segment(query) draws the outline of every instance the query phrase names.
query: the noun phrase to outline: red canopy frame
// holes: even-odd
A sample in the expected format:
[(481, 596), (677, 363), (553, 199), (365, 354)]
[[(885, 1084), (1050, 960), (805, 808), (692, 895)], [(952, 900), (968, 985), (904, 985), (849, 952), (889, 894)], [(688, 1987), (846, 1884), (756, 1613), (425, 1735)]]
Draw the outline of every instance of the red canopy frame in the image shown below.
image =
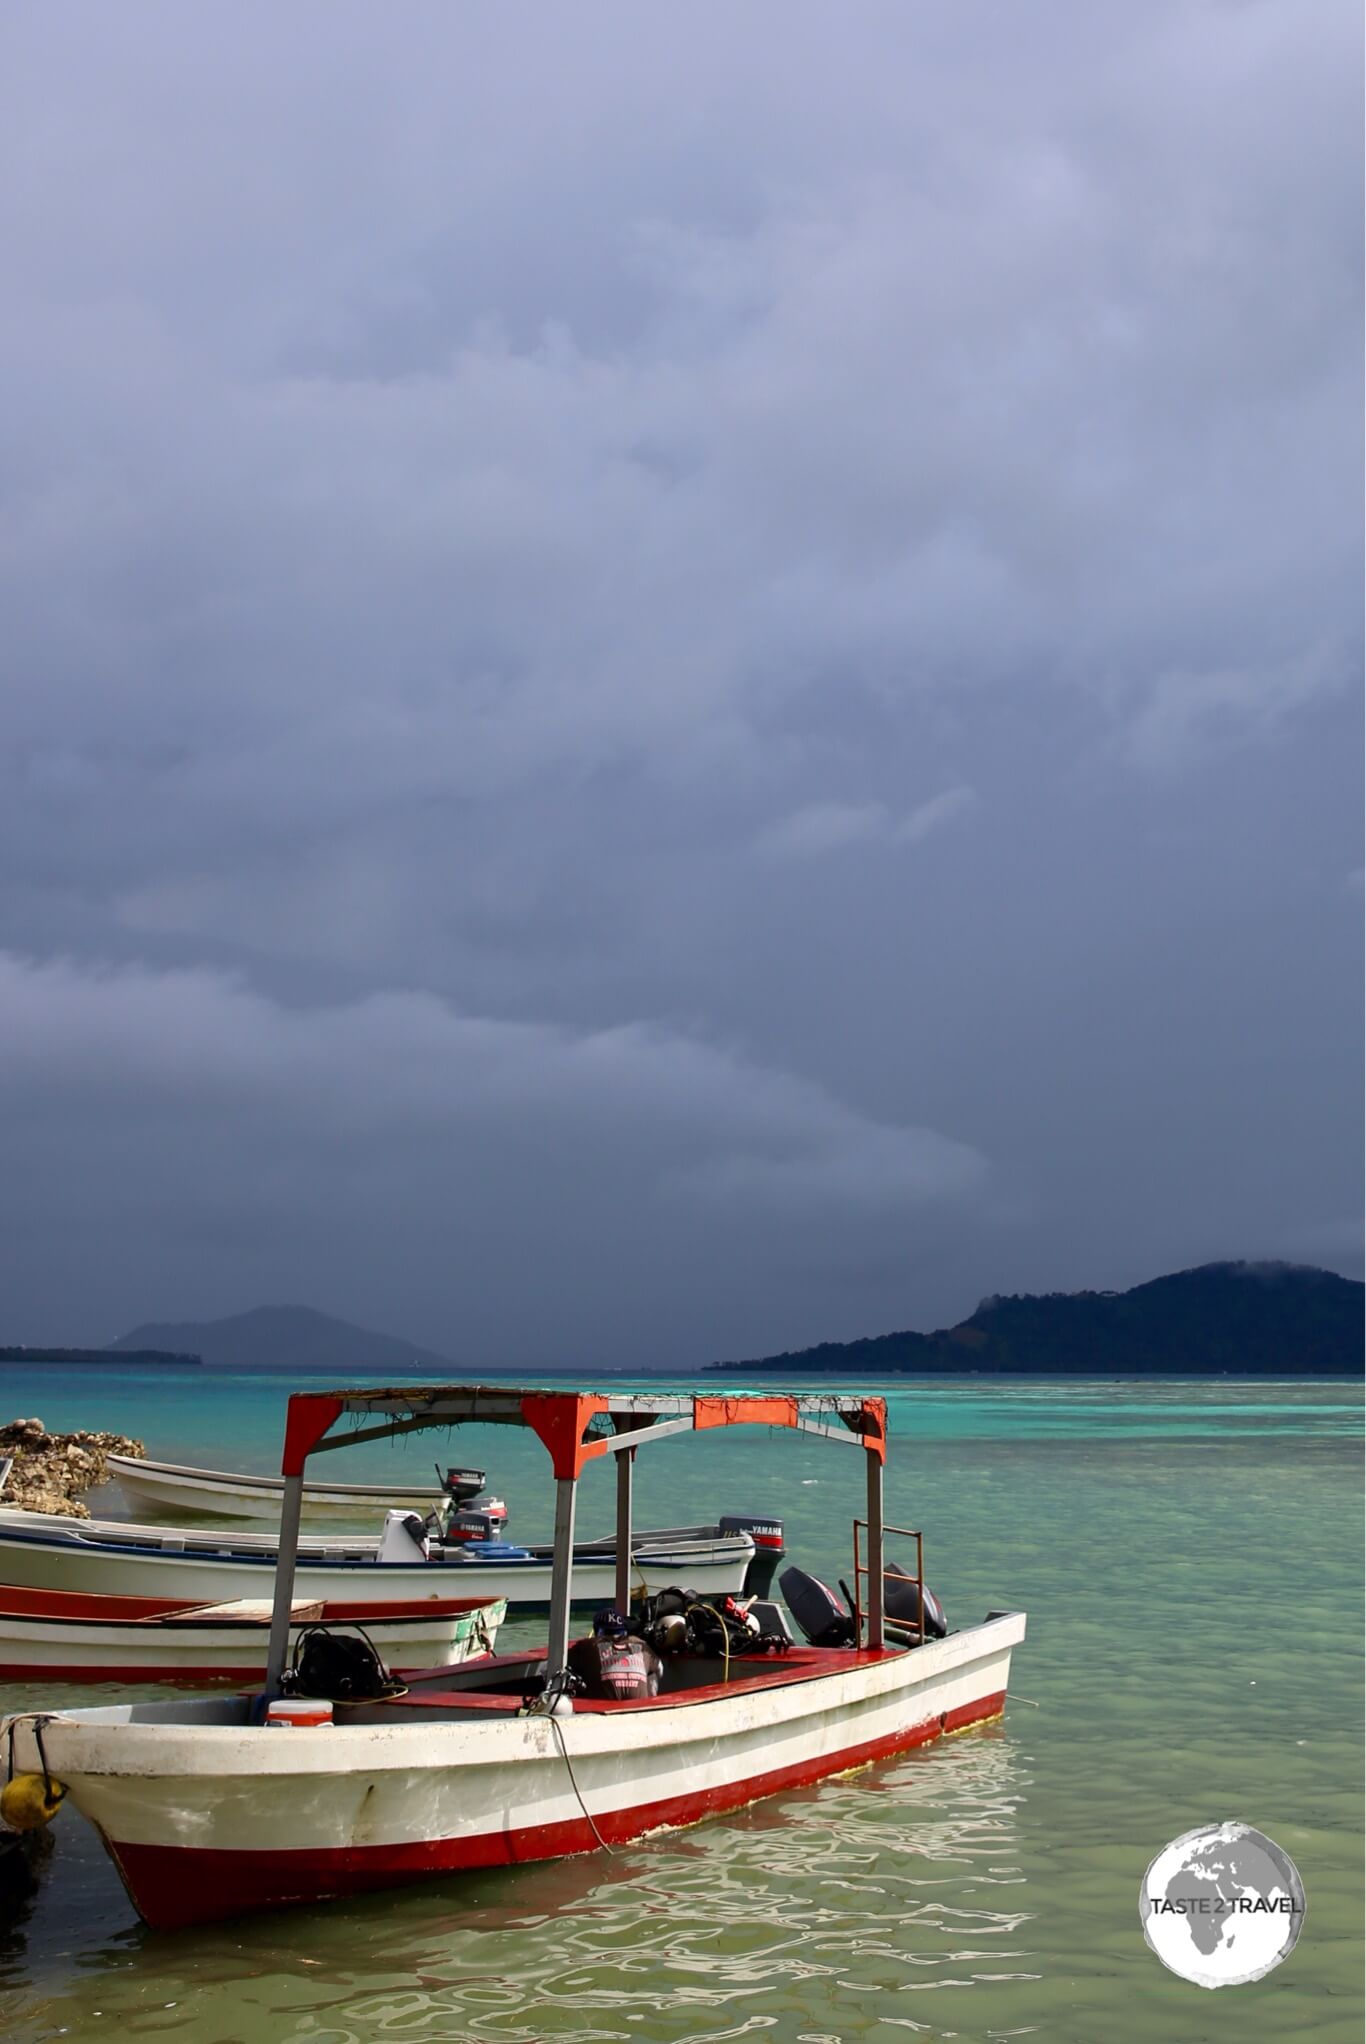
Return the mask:
[[(310, 1455), (430, 1428), (476, 1423), (529, 1426), (547, 1448), (556, 1482), (555, 1544), (552, 1572), (548, 1676), (560, 1672), (567, 1656), (577, 1481), (588, 1463), (605, 1455), (617, 1455), (617, 1601), (625, 1609), (629, 1594), (632, 1469), (637, 1448), (675, 1434), (750, 1424), (787, 1428), (862, 1447), (866, 1454), (869, 1591), (864, 1644), (882, 1647), (883, 1470), (887, 1451), (886, 1402), (878, 1396), (838, 1394), (648, 1394), (527, 1389), (478, 1385), (410, 1386), (297, 1393), (289, 1399), (282, 1464), (284, 1488), (266, 1692), (277, 1693), (287, 1651), (305, 1468)], [(346, 1416), (359, 1423), (344, 1431), (331, 1431)]]
[[(884, 1398), (835, 1394), (771, 1395), (622, 1394), (471, 1385), (296, 1393), (289, 1399), (282, 1472), (286, 1478), (299, 1476), (310, 1454), (399, 1435), (415, 1429), (475, 1423), (525, 1425), (535, 1431), (549, 1451), (556, 1480), (579, 1476), (588, 1461), (621, 1447), (597, 1421), (602, 1421), (617, 1435), (631, 1433), (634, 1447), (667, 1434), (745, 1424), (780, 1426), (858, 1442), (885, 1462), (886, 1406)], [(333, 1435), (329, 1431), (343, 1415), (378, 1418), (379, 1424)]]

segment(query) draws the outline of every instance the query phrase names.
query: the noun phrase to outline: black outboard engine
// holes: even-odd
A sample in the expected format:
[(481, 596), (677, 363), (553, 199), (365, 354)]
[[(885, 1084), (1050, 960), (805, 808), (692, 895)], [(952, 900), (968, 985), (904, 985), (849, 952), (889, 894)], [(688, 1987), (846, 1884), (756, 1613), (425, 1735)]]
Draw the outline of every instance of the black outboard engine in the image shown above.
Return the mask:
[(467, 1506), (484, 1490), (486, 1481), (485, 1472), (468, 1468), (448, 1467), (442, 1478), (442, 1488), (460, 1509)]
[(718, 1528), (720, 1533), (747, 1532), (754, 1541), (755, 1553), (748, 1567), (743, 1588), (743, 1595), (767, 1599), (776, 1568), (784, 1553), (783, 1521), (771, 1514), (760, 1516), (727, 1513), (720, 1518)]
[(790, 1567), (781, 1575), (779, 1585), (784, 1601), (806, 1639), (813, 1646), (827, 1648), (857, 1646), (857, 1630), (852, 1613), (840, 1597), (819, 1579), (795, 1567)]
[(948, 1631), (947, 1620), (942, 1606), (932, 1590), (924, 1585), (922, 1601), (921, 1586), (896, 1561), (887, 1561), (884, 1575), (884, 1615), (888, 1622), (911, 1629), (925, 1638), (944, 1638)]
[(495, 1541), (506, 1537), (508, 1511), (503, 1501), (485, 1494), (485, 1472), (471, 1468), (449, 1467), (443, 1472), (439, 1464), (436, 1469), (445, 1501), (429, 1521), (431, 1528), (445, 1545), (457, 1549), (479, 1542)]

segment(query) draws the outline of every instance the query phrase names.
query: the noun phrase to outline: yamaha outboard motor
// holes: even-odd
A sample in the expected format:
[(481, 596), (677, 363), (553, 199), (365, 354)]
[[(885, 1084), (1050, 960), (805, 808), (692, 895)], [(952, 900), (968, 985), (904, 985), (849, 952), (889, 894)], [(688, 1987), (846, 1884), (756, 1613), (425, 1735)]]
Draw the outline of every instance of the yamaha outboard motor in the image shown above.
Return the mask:
[(506, 1531), (508, 1514), (504, 1502), (485, 1493), (485, 1473), (472, 1468), (448, 1467), (443, 1474), (438, 1464), (437, 1471), (446, 1503), (429, 1522), (444, 1544), (457, 1548), (479, 1541), (498, 1540)]
[(853, 1646), (857, 1645), (857, 1631), (852, 1613), (839, 1596), (820, 1580), (795, 1567), (790, 1567), (780, 1576), (780, 1590), (789, 1610), (810, 1645), (823, 1648)]
[(484, 1490), (486, 1479), (485, 1472), (468, 1468), (448, 1467), (442, 1478), (442, 1489), (460, 1508), (469, 1504)]
[(484, 1495), (486, 1478), (483, 1471), (465, 1468), (448, 1467), (443, 1475), (438, 1464), (437, 1471), (442, 1490), (458, 1512), (471, 1507), (496, 1521), (506, 1522), (507, 1509), (504, 1501)]
[(784, 1553), (783, 1523), (773, 1515), (758, 1516), (727, 1513), (719, 1519), (719, 1533), (747, 1532), (755, 1543), (755, 1553), (748, 1566), (742, 1594), (767, 1599), (775, 1570)]
[(887, 1561), (884, 1575), (884, 1612), (887, 1622), (912, 1629), (924, 1638), (944, 1638), (948, 1633), (947, 1620), (942, 1606), (930, 1587), (924, 1586), (922, 1603), (921, 1589), (914, 1578), (895, 1561)]

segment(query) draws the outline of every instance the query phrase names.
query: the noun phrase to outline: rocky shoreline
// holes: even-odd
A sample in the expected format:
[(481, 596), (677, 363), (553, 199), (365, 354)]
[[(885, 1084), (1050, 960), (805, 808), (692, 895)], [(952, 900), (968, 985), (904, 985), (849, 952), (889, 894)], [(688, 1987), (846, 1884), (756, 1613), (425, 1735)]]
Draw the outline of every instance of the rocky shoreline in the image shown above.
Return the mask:
[(91, 1514), (81, 1495), (107, 1480), (107, 1461), (111, 1454), (145, 1458), (143, 1442), (109, 1432), (48, 1433), (40, 1419), (19, 1419), (0, 1427), (0, 1461), (12, 1456), (14, 1462), (0, 1496), (0, 1505), (73, 1518), (89, 1518)]

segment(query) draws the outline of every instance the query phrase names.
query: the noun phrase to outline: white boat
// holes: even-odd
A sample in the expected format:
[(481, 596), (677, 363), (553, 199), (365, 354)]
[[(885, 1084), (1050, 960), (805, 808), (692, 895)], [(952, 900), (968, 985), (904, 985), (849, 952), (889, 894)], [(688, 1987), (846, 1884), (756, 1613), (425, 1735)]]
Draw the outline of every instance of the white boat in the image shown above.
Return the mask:
[[(475, 1387), (304, 1395), (291, 1399), (285, 1451), (286, 1507), (267, 1682), (261, 1697), (14, 1715), (0, 1729), (13, 1779), (0, 1798), (0, 1813), (49, 1811), (64, 1797), (97, 1827), (139, 1912), (154, 1926), (171, 1927), (474, 1868), (559, 1857), (689, 1822), (865, 1763), (1001, 1715), (1024, 1616), (1007, 1613), (919, 1645), (891, 1644), (886, 1637), (882, 1492), (886, 1405), (877, 1398), (522, 1394), (523, 1409), (489, 1410), (497, 1394)], [(551, 1452), (556, 1481), (556, 1544), (548, 1647), (542, 1656), (502, 1656), (411, 1682), (403, 1698), (333, 1706), (330, 1722), (284, 1730), (268, 1721), (287, 1660), (299, 1489), (307, 1455), (330, 1447), (329, 1428), (344, 1413), (371, 1418), (359, 1436), (492, 1417), (533, 1425)], [(638, 1447), (677, 1431), (750, 1422), (799, 1428), (849, 1441), (866, 1451), (868, 1564), (855, 1555), (853, 1580), (861, 1598), (851, 1645), (795, 1647), (771, 1658), (699, 1658), (691, 1648), (666, 1664), (660, 1693), (620, 1701), (573, 1694), (568, 1668), (576, 1481), (588, 1458), (618, 1455), (618, 1608), (629, 1598), (632, 1465)], [(928, 1599), (920, 1569), (913, 1580), (923, 1613)]]
[[(218, 1532), (84, 1520), (0, 1509), (0, 1580), (16, 1586), (88, 1594), (124, 1594), (216, 1602), (270, 1596), (280, 1536), (232, 1529)], [(498, 1554), (465, 1546), (433, 1550), (427, 1559), (409, 1542), (407, 1560), (379, 1560), (380, 1540), (311, 1536), (298, 1544), (298, 1592), (310, 1599), (364, 1600), (374, 1606), (425, 1598), (503, 1599), (515, 1609), (549, 1609), (552, 1573), (551, 1548), (534, 1547)], [(644, 1596), (674, 1584), (710, 1594), (742, 1593), (757, 1551), (751, 1534), (680, 1529), (636, 1536), (632, 1551), (633, 1585)], [(616, 1567), (611, 1543), (586, 1543), (576, 1550), (571, 1596), (577, 1605), (600, 1605), (612, 1601)]]
[[(116, 1481), (128, 1505), (140, 1518), (163, 1515), (279, 1525), (283, 1479), (112, 1455), (107, 1460), (108, 1475)], [(301, 1523), (310, 1526), (372, 1526), (391, 1508), (427, 1514), (441, 1498), (440, 1480), (435, 1478), (421, 1485), (306, 1485)]]
[[(271, 1607), (270, 1600), (207, 1605), (132, 1596), (86, 1596), (0, 1586), (0, 1679), (137, 1684), (163, 1681), (200, 1686), (215, 1682), (250, 1683), (264, 1678)], [(295, 1599), (291, 1614), (291, 1639), (296, 1642), (304, 1627), (362, 1628), (372, 1647), (400, 1673), (406, 1668), (451, 1667), (492, 1651), (506, 1605), (445, 1598), (387, 1607)]]
[[(213, 1470), (111, 1454), (106, 1467), (136, 1519), (168, 1513), (178, 1519), (256, 1523), (279, 1527), (283, 1484), (280, 1477)], [(438, 1466), (425, 1486), (318, 1484), (305, 1485), (301, 1522), (311, 1527), (370, 1527), (388, 1508), (417, 1512), (420, 1516), (470, 1513), (496, 1527), (505, 1523), (508, 1509), (501, 1499), (484, 1496), (484, 1472), (470, 1469), (448, 1469), (443, 1475)]]

